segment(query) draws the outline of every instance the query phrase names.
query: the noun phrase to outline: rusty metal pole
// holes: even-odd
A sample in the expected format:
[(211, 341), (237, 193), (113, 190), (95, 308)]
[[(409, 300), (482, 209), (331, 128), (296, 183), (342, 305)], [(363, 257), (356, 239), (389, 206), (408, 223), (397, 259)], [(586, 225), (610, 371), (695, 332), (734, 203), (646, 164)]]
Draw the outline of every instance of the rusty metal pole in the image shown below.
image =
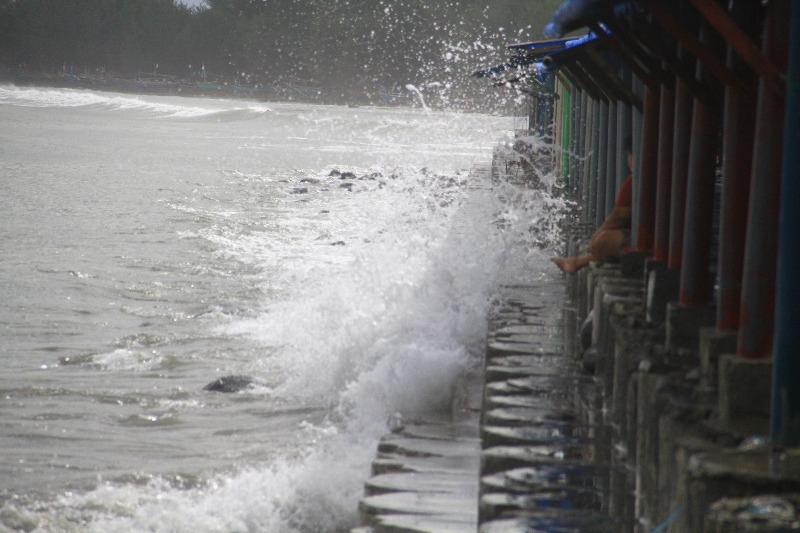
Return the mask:
[[(681, 270), (679, 303), (684, 307), (696, 308), (708, 305), (711, 298), (711, 283), (710, 258), (713, 227), (714, 188), (715, 184), (718, 144), (717, 140), (721, 124), (721, 116), (715, 104), (721, 95), (721, 87), (716, 86), (705, 65), (698, 62), (697, 69), (697, 79), (705, 81), (710, 93), (704, 97), (696, 97), (693, 110), (689, 159), (689, 169), (686, 196), (685, 225)], [(701, 42), (707, 43), (708, 32), (705, 28), (700, 31)]]
[(689, 89), (680, 79), (676, 79), (673, 146), (670, 222), (669, 252), (667, 264), (669, 269), (678, 270), (682, 265), (686, 193), (688, 170), (690, 139), (688, 132), (690, 132), (694, 101)]
[[(722, 193), (720, 205), (720, 232), (718, 280), (719, 287), (716, 326), (719, 331), (737, 331), (739, 326), (740, 302), (745, 244), (754, 134), (755, 110), (751, 103), (756, 93), (757, 80), (751, 70), (744, 65), (729, 44), (728, 55), (728, 65), (742, 82), (726, 86), (723, 126), (723, 144)], [(760, 7), (749, 0), (738, 0), (732, 3), (731, 16), (750, 36), (755, 36), (760, 16)]]
[(659, 137), (656, 204), (656, 215), (653, 257), (655, 261), (665, 263), (668, 257), (670, 228), (670, 212), (671, 192), (674, 125), (674, 117), (675, 99), (673, 89), (665, 84), (662, 84), (660, 93), (659, 112)]
[(657, 186), (657, 168), (658, 134), (659, 130), (658, 121), (659, 96), (657, 89), (647, 86), (644, 93), (641, 153), (641, 159), (639, 165), (640, 185), (638, 207), (638, 230), (636, 246), (637, 251), (649, 251), (653, 249), (655, 218), (655, 198)]
[(781, 203), (777, 293), (775, 348), (773, 371), (771, 430), (773, 442), (779, 446), (787, 447), (800, 445), (800, 389), (797, 385), (800, 374), (800, 296), (800, 249), (797, 245), (797, 236), (800, 232), (800, 210), (796, 209), (796, 203), (800, 195), (800, 152), (796, 148), (800, 143), (800, 83), (796, 83), (800, 76), (800, 6), (796, 2), (792, 5), (789, 67), (787, 79), (795, 81), (787, 84), (787, 101), (786, 105)]
[[(765, 358), (771, 356), (773, 347), (778, 231), (778, 220), (784, 114), (784, 96), (769, 88), (762, 77), (759, 81), (753, 164), (752, 170), (743, 281), (737, 354), (749, 358)], [(787, 64), (789, 0), (780, 0), (770, 4), (765, 25), (764, 46), (765, 55), (782, 71)]]

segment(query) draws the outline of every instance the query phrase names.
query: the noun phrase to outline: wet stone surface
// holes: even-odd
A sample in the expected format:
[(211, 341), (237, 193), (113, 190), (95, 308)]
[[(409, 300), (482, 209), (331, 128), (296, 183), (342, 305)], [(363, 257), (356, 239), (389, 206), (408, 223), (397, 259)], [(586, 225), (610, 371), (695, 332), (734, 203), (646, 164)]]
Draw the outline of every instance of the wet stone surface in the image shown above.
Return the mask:
[(800, 530), (800, 493), (788, 493), (786, 494), (765, 494), (744, 498), (722, 498), (711, 505), (705, 517), (706, 531), (723, 531), (731, 533), (774, 533)]
[(503, 302), (490, 320), (485, 363), (482, 375), (471, 381), (466, 409), (454, 416), (452, 423), (414, 423), (380, 441), (371, 479), (365, 483), (365, 496), (359, 507), (362, 525), (356, 533), (409, 532), (511, 532), (564, 531), (610, 533), (621, 529), (609, 504), (611, 457), (608, 428), (602, 425), (598, 388), (593, 377), (581, 373), (580, 363), (565, 353), (562, 323), (565, 289), (561, 283), (549, 279), (537, 285), (505, 288)]
[(480, 532), (584, 531), (615, 532), (621, 528), (609, 517), (608, 492), (610, 474), (605, 427), (599, 426), (599, 390), (593, 377), (582, 374), (579, 363), (565, 353), (562, 317), (564, 287), (557, 283), (550, 283), (545, 287), (514, 288), (510, 290), (505, 307), (490, 323), (484, 387), (479, 525)]

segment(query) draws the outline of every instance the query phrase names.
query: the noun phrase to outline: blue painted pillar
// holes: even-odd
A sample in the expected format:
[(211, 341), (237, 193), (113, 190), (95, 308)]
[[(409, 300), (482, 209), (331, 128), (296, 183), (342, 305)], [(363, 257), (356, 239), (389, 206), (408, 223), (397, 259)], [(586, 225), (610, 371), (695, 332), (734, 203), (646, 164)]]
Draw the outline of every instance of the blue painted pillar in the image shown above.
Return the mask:
[[(769, 88), (766, 80), (762, 78), (759, 83), (755, 131), (754, 153), (752, 170), (740, 311), (740, 326), (736, 354), (749, 358), (768, 358), (773, 356), (775, 324), (779, 212), (782, 153), (784, 131), (785, 97)], [(787, 65), (789, 0), (778, 0), (769, 4), (765, 25), (763, 51), (779, 70), (783, 71)]]
[(781, 446), (800, 446), (800, 335), (800, 248), (797, 237), (800, 233), (800, 210), (797, 205), (800, 194), (800, 130), (800, 3), (792, 1), (786, 102), (782, 180), (781, 189), (776, 318), (771, 427), (773, 442)]

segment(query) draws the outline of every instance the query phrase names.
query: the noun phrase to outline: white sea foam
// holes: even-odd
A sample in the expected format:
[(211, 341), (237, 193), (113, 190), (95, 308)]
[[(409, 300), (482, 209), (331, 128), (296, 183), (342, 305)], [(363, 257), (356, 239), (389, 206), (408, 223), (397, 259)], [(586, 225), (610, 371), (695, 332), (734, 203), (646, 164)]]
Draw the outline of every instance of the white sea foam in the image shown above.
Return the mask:
[(91, 359), (92, 365), (105, 371), (112, 371), (114, 372), (127, 371), (139, 372), (148, 371), (158, 367), (163, 362), (163, 357), (157, 352), (153, 350), (147, 350), (127, 348), (120, 348), (110, 352), (94, 355)]

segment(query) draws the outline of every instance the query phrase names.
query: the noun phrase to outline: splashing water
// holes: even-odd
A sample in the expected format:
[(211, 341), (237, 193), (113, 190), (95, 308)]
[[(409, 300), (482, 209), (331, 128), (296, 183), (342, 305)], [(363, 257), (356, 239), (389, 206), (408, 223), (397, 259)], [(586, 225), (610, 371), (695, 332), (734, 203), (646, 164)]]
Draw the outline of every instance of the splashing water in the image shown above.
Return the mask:
[(424, 96), (418, 88), (412, 84), (408, 84), (404, 87), (408, 90), (416, 95), (423, 109), (430, 115), (430, 110), (426, 104)]
[[(492, 297), (499, 284), (541, 278), (558, 231), (543, 221), (556, 219), (561, 202), (541, 192), (472, 176), (463, 166), (488, 161), (498, 138), (509, 129), (509, 119), (408, 110), (357, 109), (271, 104), (269, 113), (226, 121), (180, 121), (182, 107), (226, 112), (243, 106), (237, 101), (136, 97), (144, 103), (136, 112), (116, 106), (42, 106), (32, 115), (21, 105), (0, 102), (0, 124), (15, 124), (18, 143), (9, 142), (4, 170), (58, 167), (59, 181), (49, 181), (50, 172), (29, 173), (47, 186), (3, 190), (16, 225), (4, 229), (19, 242), (42, 242), (15, 250), (14, 260), (0, 263), (15, 289), (6, 293), (9, 308), (41, 309), (46, 332), (4, 316), (10, 332), (2, 358), (17, 383), (2, 382), (2, 415), (18, 436), (1, 464), (0, 519), (6, 526), (43, 531), (345, 531), (355, 524), (358, 500), (387, 417), (399, 412), (404, 418), (447, 412), (461, 375), (479, 361)], [(204, 384), (226, 373), (254, 376), (258, 386), (229, 396), (201, 390)], [(155, 117), (147, 105), (167, 105)], [(52, 150), (28, 150), (43, 142)]]

